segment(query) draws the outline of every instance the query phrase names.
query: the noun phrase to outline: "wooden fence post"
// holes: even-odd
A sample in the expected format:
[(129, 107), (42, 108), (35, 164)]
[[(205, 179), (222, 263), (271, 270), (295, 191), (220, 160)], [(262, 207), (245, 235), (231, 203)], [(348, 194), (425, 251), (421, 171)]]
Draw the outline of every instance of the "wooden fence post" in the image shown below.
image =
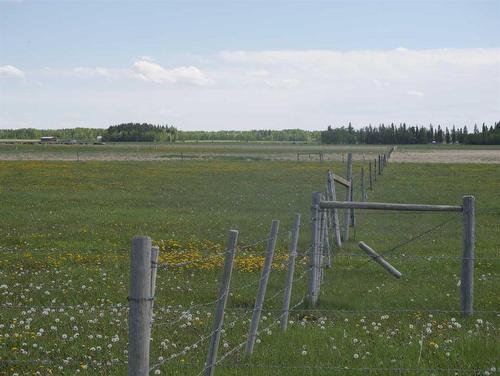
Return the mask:
[[(354, 176), (351, 178), (350, 193), (350, 197), (349, 201), (355, 201), (354, 194), (355, 179)], [(354, 208), (350, 208), (350, 223), (351, 227), (355, 228), (355, 210)]]
[(309, 268), (308, 299), (309, 305), (313, 307), (316, 305), (318, 294), (317, 284), (319, 272), (319, 266), (317, 263), (317, 256), (319, 253), (319, 215), (320, 217), (319, 205), (321, 198), (321, 192), (314, 192), (313, 197), (311, 211), (311, 245), (309, 257)]
[(238, 235), (238, 231), (234, 230), (229, 231), (228, 247), (225, 256), (223, 275), (219, 291), (217, 307), (214, 318), (212, 334), (206, 366), (205, 373), (206, 376), (211, 376), (215, 373), (215, 368), (222, 327), (223, 327), (224, 313), (228, 298), (232, 273), (234, 259), (236, 250)]
[(296, 213), (295, 220), (290, 243), (290, 251), (288, 261), (288, 266), (286, 279), (285, 286), (284, 298), (280, 326), (282, 332), (286, 331), (288, 322), (290, 301), (291, 297), (295, 265), (295, 261), (297, 254), (297, 248), (300, 229), (300, 221), (301, 217), (300, 213)]
[(461, 310), (463, 316), (470, 316), (473, 312), (473, 298), (474, 294), (473, 287), (474, 282), (473, 279), (474, 270), (475, 244), (475, 200), (474, 196), (463, 196), (463, 242), (462, 259), (461, 282)]
[(250, 327), (246, 347), (246, 354), (247, 356), (252, 354), (256, 338), (261, 314), (266, 291), (267, 284), (271, 270), (274, 252), (279, 226), (279, 221), (273, 219), (267, 245), (267, 250), (261, 279), (260, 281)]
[(378, 158), (378, 174), (381, 175), (382, 175), (382, 169), (381, 156), (379, 153)]
[(159, 252), (159, 247), (153, 246), (151, 249), (151, 268), (150, 285), (150, 289), (151, 293), (150, 295), (153, 299), (151, 302), (149, 316), (149, 331), (148, 338), (151, 338), (151, 331), (153, 323), (153, 312), (154, 300), (156, 285), (157, 268)]
[(377, 159), (374, 159), (374, 179), (376, 182), (377, 178)]
[[(331, 268), (331, 256), (329, 239), (328, 226), (328, 216), (326, 211), (322, 211), (323, 223), (323, 232), (322, 243), (324, 252), (323, 253), (323, 257), (326, 257), (327, 261), (326, 262), (326, 266), (327, 268)], [(323, 267), (323, 263), (322, 261), (322, 265)], [(326, 197), (323, 198), (326, 199)]]
[(359, 242), (358, 246), (367, 253), (367, 255), (373, 259), (374, 261), (380, 265), (392, 275), (397, 278), (401, 278), (402, 274), (380, 255), (365, 243), (363, 242)]
[(373, 187), (372, 170), (372, 164), (370, 160), (369, 165), (369, 187), (370, 191), (373, 191)]
[[(338, 215), (338, 209), (333, 209), (329, 211), (330, 215), (330, 218), (334, 235), (335, 242), (339, 248), (343, 245), (342, 244), (340, 233), (340, 227)], [(337, 200), (336, 195), (336, 191), (335, 184), (333, 176), (333, 172), (329, 169), (328, 173), (327, 192), (329, 200), (335, 201)]]
[[(350, 183), (350, 187), (346, 189), (346, 201), (352, 201), (351, 193), (352, 191), (352, 180), (353, 182), (352, 175), (352, 153), (348, 153), (347, 164), (347, 179)], [(344, 242), (348, 240), (349, 238), (349, 228), (351, 212), (350, 209), (346, 209), (344, 213), (344, 233), (343, 240)]]
[(148, 237), (137, 236), (132, 239), (131, 254), (129, 296), (129, 323), (128, 372), (128, 376), (147, 376), (149, 373), (149, 358), (150, 340), (149, 336), (150, 324), (150, 316), (152, 299), (151, 292), (151, 239)]
[(361, 167), (361, 201), (366, 201), (366, 197), (365, 182), (364, 171), (364, 167)]

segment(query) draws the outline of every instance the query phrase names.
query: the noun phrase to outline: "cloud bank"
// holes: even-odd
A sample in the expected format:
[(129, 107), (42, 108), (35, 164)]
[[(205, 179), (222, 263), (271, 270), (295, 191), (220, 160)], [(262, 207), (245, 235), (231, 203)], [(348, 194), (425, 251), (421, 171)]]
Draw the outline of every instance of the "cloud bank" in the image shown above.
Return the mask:
[[(480, 123), (500, 120), (500, 48), (413, 50), (398, 48), (393, 50), (370, 51), (294, 50), (253, 51), (225, 51), (203, 56), (186, 56), (177, 66), (165, 61), (155, 61), (153, 57), (143, 56), (125, 67), (79, 67), (62, 70), (41, 70), (35, 80), (57, 82), (62, 89), (45, 93), (44, 101), (48, 98), (61, 102), (69, 101), (65, 93), (70, 89), (74, 94), (74, 101), (65, 107), (66, 119), (81, 119), (103, 126), (122, 121), (147, 121), (159, 123), (171, 123), (183, 129), (220, 129), (287, 128), (322, 129), (329, 125), (345, 125), (349, 121), (358, 126), (383, 122), (404, 122), (415, 124), (439, 123), (443, 125)], [(0, 76), (24, 78), (24, 73), (12, 66), (1, 66)], [(13, 109), (6, 118), (0, 119), (0, 126), (5, 127), (6, 121), (30, 122)], [(44, 103), (45, 119), (57, 117), (59, 113), (50, 102)], [(28, 101), (35, 103), (39, 98), (22, 98), (17, 95), (16, 102)], [(12, 89), (13, 99), (17, 93)], [(92, 118), (85, 117), (91, 112)]]

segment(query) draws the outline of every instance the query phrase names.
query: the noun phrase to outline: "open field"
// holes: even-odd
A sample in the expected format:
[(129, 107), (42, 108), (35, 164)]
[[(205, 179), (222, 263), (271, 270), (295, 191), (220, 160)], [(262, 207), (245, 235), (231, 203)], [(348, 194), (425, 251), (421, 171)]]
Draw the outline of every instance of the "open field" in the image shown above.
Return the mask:
[[(121, 375), (126, 372), (127, 324), (128, 248), (132, 235), (150, 235), (161, 247), (161, 261), (171, 263), (198, 260), (190, 266), (158, 270), (151, 364), (164, 360), (160, 374), (195, 375), (203, 369), (209, 341), (190, 346), (211, 331), (211, 321), (220, 275), (221, 257), (210, 257), (224, 249), (228, 229), (240, 229), (240, 245), (244, 247), (238, 253), (219, 356), (245, 340), (263, 258), (264, 242), (272, 219), (281, 219), (278, 249), (264, 307), (263, 329), (279, 316), (285, 272), (287, 244), (294, 213), (302, 212), (303, 220), (299, 243), (301, 252), (308, 250), (310, 239), (309, 209), (312, 191), (324, 189), (327, 167), (344, 176), (344, 164), (336, 162), (263, 161), (268, 149), (250, 151), (256, 159), (173, 160), (168, 163), (132, 161), (0, 161), (0, 247), (0, 374), (56, 374)], [(475, 294), (475, 316), (463, 320), (459, 313), (459, 294), (461, 217), (457, 214), (383, 214), (358, 211), (355, 235), (335, 257), (333, 268), (326, 273), (318, 308), (312, 311), (301, 305), (291, 314), (289, 330), (284, 335), (275, 327), (261, 333), (253, 358), (245, 359), (240, 351), (228, 356), (217, 369), (216, 375), (254, 375), (409, 374), (487, 374), (498, 368), (500, 312), (498, 281), (500, 269), (500, 164), (423, 164), (391, 163), (368, 194), (371, 201), (460, 204), (462, 195), (475, 194), (477, 207)], [(402, 280), (395, 280), (361, 255), (356, 245), (362, 239), (386, 256), (403, 274)], [(299, 259), (291, 304), (299, 302), (306, 290), (306, 259)], [(193, 153), (213, 151), (212, 146), (188, 145)], [(353, 152), (377, 154), (387, 149), (357, 148)], [(194, 304), (200, 304), (190, 314), (179, 320), (181, 313)], [(437, 226), (435, 230), (408, 244), (402, 243)], [(283, 155), (296, 153), (296, 146), (283, 146)], [(67, 149), (48, 146), (51, 152), (63, 155)], [(354, 167), (356, 174), (362, 164), (359, 158)], [(246, 148), (234, 144), (238, 155)]]
[(472, 148), (468, 147), (460, 148), (447, 148), (443, 149), (439, 148), (400, 148), (393, 154), (392, 162), (415, 163), (485, 163), (496, 164), (500, 163), (500, 148), (490, 147), (492, 148)]
[[(298, 154), (301, 161), (312, 161), (319, 160), (318, 153), (322, 153), (325, 161), (337, 162), (344, 161), (347, 152), (353, 152), (354, 160), (361, 161), (373, 160), (380, 154), (386, 153), (389, 149), (390, 145), (330, 145), (294, 143), (252, 142), (248, 143), (238, 142), (180, 142), (178, 143), (121, 143), (101, 145), (80, 145), (36, 144), (32, 145), (16, 144), (0, 144), (0, 160), (77, 161), (161, 161), (184, 160), (283, 160), (297, 160)], [(397, 148), (392, 158), (392, 162), (429, 163), (500, 163), (500, 146), (487, 146), (457, 145), (404, 145)]]
[(323, 153), (326, 160), (335, 161), (342, 161), (348, 151), (352, 151), (359, 160), (376, 158), (378, 154), (387, 152), (389, 146), (381, 145), (361, 145), (357, 146), (343, 145), (332, 145), (306, 144), (253, 142), (249, 143), (235, 142), (185, 142), (153, 144), (147, 143), (121, 143), (101, 145), (59, 145), (55, 144), (35, 145), (0, 145), (0, 160), (64, 160), (68, 161), (83, 160), (87, 161), (96, 160), (124, 161), (128, 160), (145, 161), (162, 161), (188, 159), (210, 160), (214, 159), (247, 160), (297, 160), (297, 153), (302, 153), (299, 159), (312, 161), (320, 159), (316, 154), (309, 157), (309, 153)]

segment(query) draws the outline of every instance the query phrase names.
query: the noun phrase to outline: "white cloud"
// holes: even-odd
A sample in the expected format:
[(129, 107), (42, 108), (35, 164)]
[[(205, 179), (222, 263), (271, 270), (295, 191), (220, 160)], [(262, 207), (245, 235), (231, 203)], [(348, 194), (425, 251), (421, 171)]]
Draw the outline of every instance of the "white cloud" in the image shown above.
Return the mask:
[(25, 73), (21, 70), (11, 65), (3, 65), (5, 66), (0, 66), (0, 78), (16, 78), (24, 80), (25, 78)]
[(145, 60), (141, 60), (134, 63), (134, 69), (138, 78), (143, 80), (162, 84), (185, 83), (201, 86), (210, 85), (212, 82), (201, 70), (193, 66), (183, 66), (170, 69), (166, 69), (158, 64)]
[(77, 67), (72, 70), (72, 71), (76, 76), (85, 78), (92, 77), (110, 77), (110, 75), (111, 71), (105, 68), (99, 67), (94, 68), (84, 67)]
[(406, 93), (411, 96), (424, 97), (424, 93), (423, 93), (419, 91), (413, 90), (411, 90)]

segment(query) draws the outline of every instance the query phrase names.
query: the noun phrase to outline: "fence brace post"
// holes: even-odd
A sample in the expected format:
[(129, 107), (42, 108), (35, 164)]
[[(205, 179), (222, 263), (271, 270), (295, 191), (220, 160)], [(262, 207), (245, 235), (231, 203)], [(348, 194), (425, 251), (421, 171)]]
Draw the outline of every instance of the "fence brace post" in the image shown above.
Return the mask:
[[(352, 201), (352, 197), (351, 195), (353, 182), (352, 175), (352, 153), (348, 153), (347, 164), (347, 179), (350, 183), (350, 188), (349, 186), (346, 190), (346, 201)], [(349, 238), (349, 230), (351, 211), (350, 209), (345, 209), (344, 216), (344, 229), (343, 240), (344, 242), (348, 240)]]
[[(334, 237), (336, 245), (340, 248), (342, 244), (340, 232), (340, 227), (338, 214), (338, 210), (334, 208), (329, 211), (331, 224), (333, 229)], [(333, 176), (333, 173), (330, 169), (328, 172), (327, 191), (327, 199), (334, 201), (337, 201), (335, 183)]]

